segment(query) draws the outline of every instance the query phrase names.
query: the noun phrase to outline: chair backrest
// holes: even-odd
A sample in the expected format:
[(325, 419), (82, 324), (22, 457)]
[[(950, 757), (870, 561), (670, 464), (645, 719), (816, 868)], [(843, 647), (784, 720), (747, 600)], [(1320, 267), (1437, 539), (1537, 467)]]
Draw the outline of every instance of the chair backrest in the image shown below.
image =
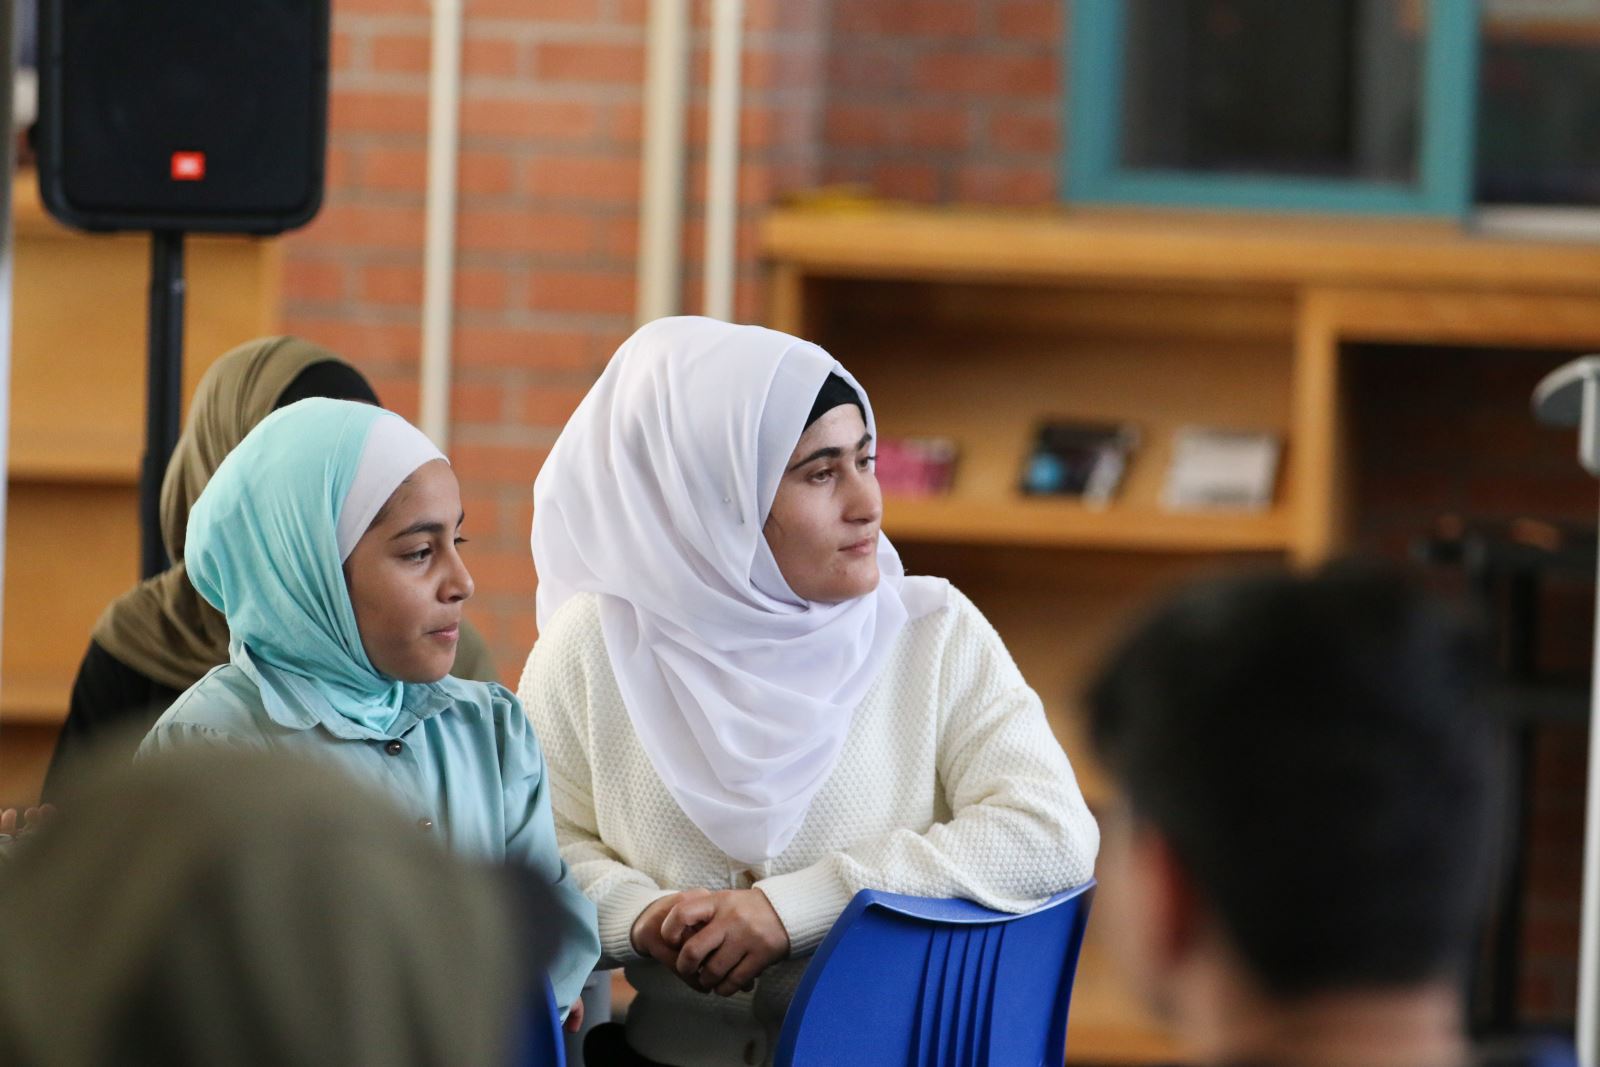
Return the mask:
[(566, 1067), (567, 1063), (560, 1013), (548, 977), (541, 975), (538, 986), (524, 1018), (519, 1037), (519, 1046), (514, 1052), (512, 1062), (516, 1067)]
[(1095, 883), (1091, 882), (1055, 896), (1035, 910), (1021, 914), (995, 912), (964, 900), (933, 900), (864, 890), (855, 896), (816, 953), (791, 1002), (776, 1051), (775, 1067), (813, 1067), (825, 1064), (924, 1067), (1061, 1067), (1070, 995)]

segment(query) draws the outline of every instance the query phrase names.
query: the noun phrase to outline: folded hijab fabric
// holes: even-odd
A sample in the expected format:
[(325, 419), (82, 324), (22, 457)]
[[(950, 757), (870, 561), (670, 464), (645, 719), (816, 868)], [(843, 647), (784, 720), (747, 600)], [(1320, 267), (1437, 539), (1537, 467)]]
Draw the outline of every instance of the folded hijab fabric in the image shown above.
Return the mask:
[(350, 365), (325, 348), (294, 337), (271, 337), (239, 346), (220, 357), (201, 380), (163, 482), (160, 503), (162, 537), (173, 566), (114, 601), (96, 622), (93, 639), (117, 660), (164, 685), (181, 690), (227, 659), (228, 629), (222, 617), (199, 597), (190, 583), (184, 562), (186, 530), (190, 509), (225, 456), (293, 390), (330, 390), (326, 394), (377, 402), (370, 387)]
[(293, 690), (308, 685), (340, 715), (371, 730), (385, 730), (400, 712), (405, 686), (378, 673), (365, 654), (341, 565), (356, 541), (341, 528), (341, 516), (352, 510), (365, 515), (355, 539), (401, 482), (425, 462), (444, 458), (421, 432), (394, 414), (361, 403), (315, 398), (299, 401), (268, 416), (224, 459), (189, 515), (186, 552), (190, 580), (205, 599), (225, 616), (231, 632), (229, 657), (264, 690), (292, 704), (298, 700)]
[(378, 796), (311, 760), (207, 749), (112, 768), (108, 763), (84, 778), (55, 823), (31, 839), (0, 883), (0, 1061), (19, 1067), (89, 1067), (102, 1064), (338, 1064), (433, 1065), (506, 1063), (543, 953), (517, 920), (524, 903), (496, 872), (455, 860)]
[(893, 546), (880, 534), (876, 591), (835, 605), (802, 600), (786, 584), (762, 533), (782, 476), (825, 379), (837, 373), (861, 400), (868, 432), (877, 433), (867, 394), (840, 364), (816, 345), (774, 331), (684, 316), (649, 323), (624, 343), (561, 434), (535, 483), (532, 549), (538, 577), (537, 612), (541, 628), (575, 593), (598, 593), (604, 641), (632, 722), (664, 784), (689, 818), (721, 850), (744, 863), (760, 863), (780, 853), (800, 828), (812, 798), (837, 762), (856, 707), (878, 675), (907, 621), (943, 606), (944, 583), (906, 577)]

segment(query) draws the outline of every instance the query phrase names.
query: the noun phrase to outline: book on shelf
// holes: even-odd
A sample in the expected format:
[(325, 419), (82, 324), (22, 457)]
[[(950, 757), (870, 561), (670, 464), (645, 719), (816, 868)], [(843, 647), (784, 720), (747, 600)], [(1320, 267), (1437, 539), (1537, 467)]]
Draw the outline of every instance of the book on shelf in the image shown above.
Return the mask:
[(925, 436), (900, 438), (888, 437), (877, 442), (875, 468), (879, 485), (885, 493), (905, 497), (932, 497), (948, 493), (952, 486), (959, 451), (955, 441), (949, 437)]
[(1171, 459), (1162, 496), (1162, 506), (1175, 511), (1215, 510), (1262, 511), (1272, 504), (1281, 444), (1276, 434), (1187, 426), (1175, 430)]
[(1140, 438), (1138, 429), (1129, 423), (1050, 419), (1041, 423), (1037, 429), (1033, 446), (1025, 461), (1021, 484), (1023, 494), (1077, 497), (1087, 504), (1099, 506), (1108, 504), (1118, 489)]

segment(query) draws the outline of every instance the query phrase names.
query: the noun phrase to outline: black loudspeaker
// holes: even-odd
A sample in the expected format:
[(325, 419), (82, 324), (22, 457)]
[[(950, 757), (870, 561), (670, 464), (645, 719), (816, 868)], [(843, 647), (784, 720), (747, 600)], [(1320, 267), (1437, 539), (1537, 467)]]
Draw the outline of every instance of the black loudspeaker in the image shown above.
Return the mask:
[(325, 175), (330, 0), (41, 0), (39, 63), (40, 68), (39, 177), (44, 204), (63, 222), (86, 229), (275, 233), (309, 222), (320, 206)]

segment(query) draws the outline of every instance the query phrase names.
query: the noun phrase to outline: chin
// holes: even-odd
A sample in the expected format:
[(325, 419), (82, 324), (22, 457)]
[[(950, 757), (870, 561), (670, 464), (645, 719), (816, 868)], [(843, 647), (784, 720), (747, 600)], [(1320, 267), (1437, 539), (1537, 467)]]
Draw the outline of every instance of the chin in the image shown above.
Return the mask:
[(449, 674), (454, 662), (453, 654), (448, 661), (441, 663), (435, 661), (419, 659), (402, 665), (397, 665), (398, 670), (386, 673), (397, 680), (409, 684), (425, 684), (437, 682)]
[(832, 603), (838, 603), (859, 598), (875, 591), (881, 578), (875, 567), (870, 575), (842, 580), (829, 590), (827, 596), (814, 598), (821, 601)]

